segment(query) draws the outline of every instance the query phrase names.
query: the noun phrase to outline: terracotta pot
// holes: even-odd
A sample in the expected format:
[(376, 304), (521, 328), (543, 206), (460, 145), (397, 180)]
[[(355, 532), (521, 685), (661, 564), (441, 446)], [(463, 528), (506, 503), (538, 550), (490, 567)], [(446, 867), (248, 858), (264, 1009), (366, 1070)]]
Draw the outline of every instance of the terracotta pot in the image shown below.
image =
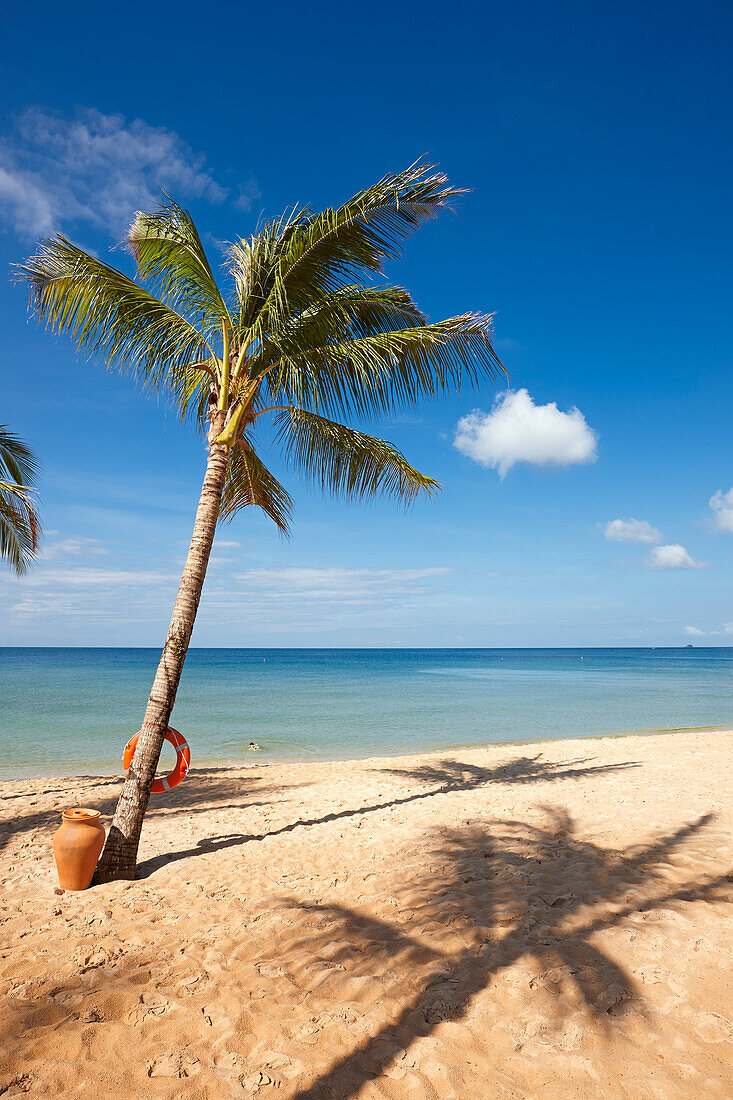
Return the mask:
[(105, 839), (105, 828), (101, 825), (99, 811), (83, 808), (70, 808), (63, 812), (61, 826), (54, 835), (53, 848), (58, 874), (60, 887), (65, 890), (76, 891), (85, 890), (90, 885), (96, 864), (102, 850)]

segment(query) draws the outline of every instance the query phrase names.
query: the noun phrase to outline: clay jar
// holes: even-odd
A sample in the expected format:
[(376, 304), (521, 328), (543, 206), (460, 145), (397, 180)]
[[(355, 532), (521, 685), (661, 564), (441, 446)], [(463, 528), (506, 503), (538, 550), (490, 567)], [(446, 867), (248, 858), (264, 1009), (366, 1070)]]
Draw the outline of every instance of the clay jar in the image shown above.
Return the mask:
[(105, 828), (101, 825), (99, 811), (83, 808), (70, 808), (63, 812), (61, 826), (54, 835), (53, 850), (57, 868), (60, 887), (65, 890), (76, 891), (85, 890), (90, 885), (96, 864), (103, 848), (105, 837)]

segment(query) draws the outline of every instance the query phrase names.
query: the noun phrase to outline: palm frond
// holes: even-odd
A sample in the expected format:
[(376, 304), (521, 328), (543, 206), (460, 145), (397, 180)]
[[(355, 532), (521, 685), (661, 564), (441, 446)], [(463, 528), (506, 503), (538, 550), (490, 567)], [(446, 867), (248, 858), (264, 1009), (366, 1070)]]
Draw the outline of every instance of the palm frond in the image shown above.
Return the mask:
[(37, 460), (32, 450), (21, 438), (11, 432), (7, 426), (0, 424), (0, 478), (24, 486), (32, 486), (35, 482), (39, 468)]
[(292, 311), (305, 308), (318, 297), (344, 286), (365, 271), (379, 271), (384, 260), (399, 254), (403, 240), (424, 220), (432, 217), (454, 197), (466, 192), (450, 185), (446, 176), (427, 163), (419, 161), (400, 173), (387, 175), (369, 188), (358, 193), (339, 208), (329, 208), (317, 214), (300, 215), (294, 229), (288, 226), (288, 239), (281, 248), (268, 293), (257, 312), (258, 329), (263, 333), (273, 328), (278, 320)]
[(310, 217), (306, 211), (295, 208), (286, 212), (279, 218), (259, 225), (255, 234), (247, 238), (240, 238), (228, 247), (226, 253), (228, 271), (234, 282), (236, 302), (230, 312), (234, 320), (235, 335), (238, 343), (249, 334), (250, 327), (268, 299), (277, 276), (279, 258), (293, 236)]
[(177, 309), (181, 308), (199, 315), (210, 322), (228, 317), (228, 310), (211, 268), (195, 225), (188, 211), (170, 199), (152, 214), (138, 211), (127, 235), (127, 243), (136, 261), (138, 274), (141, 279), (151, 281), (158, 295)]
[(232, 452), (222, 499), (219, 521), (226, 522), (241, 508), (254, 505), (262, 509), (275, 524), (283, 535), (288, 536), (293, 507), (292, 498), (265, 466), (251, 447), (247, 439), (241, 439)]
[(436, 398), (452, 388), (459, 391), (464, 381), (475, 387), (483, 380), (496, 378), (504, 369), (491, 344), (491, 316), (465, 314), (437, 323), (370, 335), (353, 340), (304, 349), (300, 354), (283, 355), (278, 366), (267, 375), (267, 383), (273, 402), (280, 402), (327, 414), (347, 415), (353, 412), (366, 416), (393, 412), (400, 407), (415, 407), (423, 397)]
[(265, 363), (327, 344), (335, 344), (393, 330), (425, 326), (426, 320), (407, 290), (400, 287), (376, 287), (348, 286), (323, 296), (306, 309), (289, 317), (278, 329), (264, 338), (259, 354), (252, 357), (251, 371), (255, 373), (259, 362)]
[(37, 550), (40, 537), (40, 524), (35, 506), (33, 491), (31, 487), (37, 475), (38, 464), (30, 448), (4, 426), (0, 426), (0, 558), (6, 559), (19, 575), (25, 573)]
[(192, 363), (210, 358), (211, 350), (205, 336), (185, 317), (125, 275), (60, 237), (40, 241), (36, 254), (18, 268), (18, 278), (30, 286), (32, 303), (37, 313), (54, 333), (68, 332), (78, 351), (102, 356), (107, 364), (133, 376), (149, 389), (166, 388), (175, 394)]
[(409, 505), (421, 491), (432, 496), (440, 487), (436, 481), (413, 468), (398, 449), (389, 443), (328, 419), (297, 408), (279, 411), (276, 418), (278, 442), (282, 445), (287, 458), (322, 489), (335, 495), (350, 499), (372, 498), (378, 495), (391, 496)]

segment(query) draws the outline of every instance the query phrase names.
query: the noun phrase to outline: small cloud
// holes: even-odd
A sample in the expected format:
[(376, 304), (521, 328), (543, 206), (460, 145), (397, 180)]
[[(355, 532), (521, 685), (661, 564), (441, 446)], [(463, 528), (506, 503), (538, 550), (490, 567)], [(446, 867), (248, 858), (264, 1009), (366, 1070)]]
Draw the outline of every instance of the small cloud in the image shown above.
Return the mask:
[(497, 353), (500, 354), (508, 352), (523, 350), (520, 343), (510, 338), (498, 338), (493, 341), (493, 346)]
[(655, 547), (647, 561), (649, 567), (657, 570), (674, 569), (701, 569), (706, 567), (704, 563), (696, 562), (684, 547), (679, 544), (669, 544)]
[(58, 540), (45, 545), (39, 555), (39, 560), (50, 560), (69, 557), (105, 556), (109, 553), (108, 549), (96, 539), (83, 537), (73, 537)]
[(733, 633), (733, 623), (722, 624), (722, 629), (716, 629), (705, 631), (693, 626), (689, 626), (685, 627), (685, 632), (692, 636), (719, 636)]
[(663, 536), (661, 532), (654, 528), (646, 521), (641, 521), (634, 519), (617, 519), (601, 525), (606, 539), (613, 541), (623, 541), (649, 544), (661, 542)]
[(426, 582), (446, 576), (452, 571), (445, 567), (432, 567), (420, 569), (354, 569), (339, 567), (284, 567), (280, 568), (255, 568), (235, 575), (236, 579), (247, 583), (249, 589), (255, 589), (264, 596), (277, 599), (356, 603), (418, 594), (426, 589)]
[(177, 581), (180, 574), (149, 570), (107, 568), (98, 566), (69, 565), (36, 570), (23, 580), (26, 588), (65, 587), (78, 587), (87, 588), (91, 586), (110, 587), (118, 586), (135, 587), (142, 585), (157, 585)]
[(733, 532), (733, 487), (725, 493), (719, 490), (710, 498), (709, 506), (713, 512), (713, 525), (716, 530), (723, 532)]
[(504, 573), (500, 571), (491, 571), (484, 574), (485, 577), (491, 579), (498, 579), (503, 577)]
[(6, 162), (5, 164), (0, 163), (0, 215), (4, 215), (3, 221), (7, 220), (18, 234), (25, 237), (30, 237), (51, 233), (54, 228), (54, 219), (52, 201), (28, 173), (24, 173), (15, 164)]
[(249, 212), (252, 208), (254, 202), (261, 197), (261, 191), (253, 179), (246, 184), (242, 185), (238, 185), (236, 193), (232, 201), (234, 206), (238, 209), (244, 212)]
[(537, 466), (583, 464), (595, 461), (597, 454), (597, 435), (588, 425), (582, 413), (576, 408), (564, 413), (553, 403), (537, 406), (526, 389), (499, 394), (490, 413), (475, 410), (458, 421), (454, 441), (455, 448), (481, 465), (497, 469), (502, 479), (515, 464), (522, 462)]
[(384, 424), (388, 426), (403, 425), (415, 425), (423, 423), (424, 417), (405, 413), (403, 414), (397, 414), (384, 420)]
[(137, 209), (154, 207), (160, 199), (160, 192), (219, 203), (230, 197), (240, 209), (247, 209), (255, 192), (254, 185), (235, 191), (219, 184), (206, 164), (204, 154), (196, 153), (174, 130), (150, 125), (140, 119), (127, 120), (120, 114), (106, 115), (95, 109), (79, 110), (73, 119), (34, 107), (19, 115), (12, 137), (0, 146), (0, 218), (20, 236), (33, 237), (52, 233), (82, 224), (119, 235)]

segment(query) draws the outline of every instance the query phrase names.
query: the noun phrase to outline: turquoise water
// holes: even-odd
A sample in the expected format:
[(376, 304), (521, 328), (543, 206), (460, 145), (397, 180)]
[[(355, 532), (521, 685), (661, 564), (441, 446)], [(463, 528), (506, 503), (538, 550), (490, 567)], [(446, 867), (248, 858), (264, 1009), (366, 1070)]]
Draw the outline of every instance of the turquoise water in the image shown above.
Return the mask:
[[(191, 745), (192, 765), (240, 761), (364, 757), (467, 745), (678, 728), (733, 725), (733, 648), (638, 649), (436, 650), (190, 650), (172, 720)], [(119, 773), (124, 743), (139, 728), (159, 654), (153, 649), (0, 648), (0, 778), (40, 775)], [(255, 755), (248, 752), (249, 741), (259, 742), (263, 751)], [(166, 747), (163, 765), (173, 761), (173, 750)]]

